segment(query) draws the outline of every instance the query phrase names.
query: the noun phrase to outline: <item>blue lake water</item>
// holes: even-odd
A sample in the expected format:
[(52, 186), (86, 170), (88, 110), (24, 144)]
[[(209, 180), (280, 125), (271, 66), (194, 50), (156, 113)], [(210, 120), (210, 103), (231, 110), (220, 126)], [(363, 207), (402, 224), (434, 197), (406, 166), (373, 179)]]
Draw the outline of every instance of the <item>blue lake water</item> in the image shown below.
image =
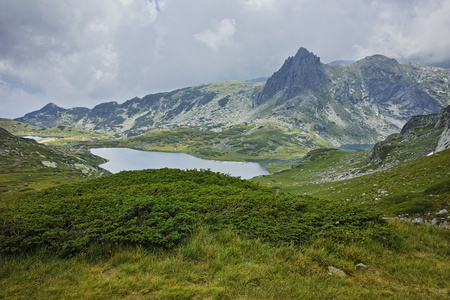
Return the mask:
[(126, 148), (98, 148), (90, 150), (93, 154), (104, 158), (109, 161), (99, 166), (113, 173), (116, 173), (125, 170), (136, 170), (151, 169), (172, 168), (185, 170), (188, 169), (209, 169), (215, 172), (220, 172), (244, 179), (249, 179), (261, 175), (268, 175), (269, 173), (263, 165), (259, 163), (249, 162), (236, 162), (208, 160), (202, 159), (183, 153), (158, 152), (150, 151), (143, 151)]
[(342, 145), (339, 147), (337, 148), (343, 151), (350, 152), (360, 150), (365, 150), (370, 148), (375, 144), (344, 144), (346, 145)]
[(44, 137), (36, 136), (24, 136), (22, 137), (35, 140), (39, 140), (44, 139)]

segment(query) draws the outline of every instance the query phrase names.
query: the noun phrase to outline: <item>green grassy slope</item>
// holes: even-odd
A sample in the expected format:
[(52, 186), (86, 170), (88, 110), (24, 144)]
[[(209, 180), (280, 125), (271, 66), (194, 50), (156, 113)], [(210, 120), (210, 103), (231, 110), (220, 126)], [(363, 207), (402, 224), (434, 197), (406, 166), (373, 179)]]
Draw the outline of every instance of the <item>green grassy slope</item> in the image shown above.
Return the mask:
[(127, 147), (151, 151), (181, 151), (199, 157), (209, 159), (242, 161), (276, 159), (295, 159), (304, 155), (311, 149), (318, 147), (332, 146), (327, 142), (321, 139), (313, 133), (287, 127), (276, 121), (262, 121), (249, 124), (245, 124), (229, 127), (219, 132), (199, 130), (186, 127), (179, 127), (168, 130), (152, 130), (138, 136), (115, 141), (103, 140), (89, 142), (73, 143), (71, 147), (97, 147), (106, 146)]
[(90, 140), (94, 137), (99, 138), (106, 137), (103, 135), (98, 133), (85, 130), (73, 127), (65, 126), (49, 127), (51, 128), (40, 127), (31, 125), (14, 120), (10, 119), (0, 118), (0, 126), (14, 135), (23, 136), (32, 135), (30, 136), (50, 137), (61, 138), (71, 140)]
[(363, 168), (367, 168), (364, 163), (367, 159), (367, 154), (363, 151), (348, 153), (337, 150), (316, 150), (310, 155), (314, 158), (300, 163), (294, 169), (285, 171), (253, 180), (262, 184), (298, 194), (306, 194), (326, 199), (337, 199), (362, 203), (370, 207), (375, 206), (388, 216), (396, 216), (406, 214), (418, 214), (431, 220), (436, 217), (435, 213), (443, 209), (450, 210), (450, 150), (446, 150), (433, 155), (409, 162), (381, 171), (350, 179), (327, 182), (326, 178), (337, 179), (343, 174), (357, 173)]
[[(108, 299), (114, 298), (137, 299), (326, 299), (444, 299), (449, 296), (448, 282), (449, 232), (432, 227), (383, 220), (378, 213), (361, 205), (286, 194), (235, 178), (208, 171), (187, 171), (164, 169), (121, 173), (26, 194), (5, 203), (0, 211), (0, 298), (85, 298)], [(340, 269), (345, 276), (330, 270), (330, 266)]]
[[(172, 248), (193, 232), (198, 225), (205, 225), (214, 230), (231, 227), (242, 235), (277, 244), (309, 244), (316, 236), (324, 236), (352, 243), (357, 237), (362, 241), (366, 239), (377, 240), (383, 245), (390, 246), (396, 243), (389, 234), (389, 228), (377, 213), (357, 205), (349, 204), (336, 206), (332, 201), (323, 201), (306, 197), (283, 194), (240, 179), (209, 171), (187, 171), (163, 169), (132, 172), (125, 172), (75, 184), (62, 186), (24, 195), (8, 205), (9, 209), (0, 215), (5, 222), (0, 240), (2, 252), (11, 253), (36, 250), (40, 246), (64, 257), (86, 251), (90, 246), (110, 244), (140, 245), (150, 248)], [(351, 233), (351, 237), (341, 233)]]
[[(301, 162), (290, 165), (274, 165), (271, 169), (284, 171), (248, 181), (209, 171), (153, 170), (124, 172), (26, 193), (2, 193), (0, 203), (0, 298), (11, 299), (41, 298), (130, 299), (449, 299), (450, 230), (437, 227), (382, 218), (382, 216), (419, 218), (442, 225), (449, 221), (450, 199), (450, 149), (425, 157), (432, 141), (439, 137), (429, 125), (409, 136), (395, 135), (367, 151), (345, 152), (330, 148), (311, 150)], [(152, 131), (142, 136), (120, 141), (108, 141), (110, 146), (154, 147), (169, 151), (206, 151), (201, 156), (218, 150), (225, 157), (245, 159), (256, 156), (257, 149), (269, 157), (276, 151), (271, 146), (278, 143), (295, 147), (296, 142), (286, 137), (286, 128), (269, 123), (231, 127), (220, 133), (180, 128), (169, 131)], [(16, 138), (0, 128), (2, 140), (0, 178), (12, 178), (3, 188), (16, 185), (17, 190), (27, 191), (28, 186), (20, 187), (32, 173), (43, 188), (49, 181), (53, 185), (80, 177), (69, 170), (76, 158), (29, 140)], [(67, 148), (92, 145), (103, 145), (104, 141), (66, 143)], [(84, 154), (86, 162), (94, 163), (97, 159)], [(294, 140), (309, 140), (292, 133)], [(345, 276), (339, 275), (331, 266), (344, 272)]]
[(311, 195), (326, 199), (336, 199), (354, 202), (363, 203), (369, 207), (376, 207), (389, 217), (398, 216), (425, 219), (433, 223), (444, 223), (449, 222), (448, 213), (438, 213), (450, 209), (450, 149), (434, 153), (439, 141), (448, 128), (449, 116), (449, 108), (445, 108), (438, 114), (413, 117), (403, 128), (400, 134), (393, 134), (384, 141), (377, 143), (370, 149), (365, 151), (345, 152), (334, 149), (319, 149), (311, 151), (302, 161), (288, 169), (284, 166), (272, 166), (271, 170), (274, 174), (253, 180), (257, 182), (294, 193)]
[(0, 140), (1, 144), (0, 149), (0, 191), (5, 197), (7, 193), (22, 192), (32, 190), (36, 190), (51, 186), (75, 181), (90, 177), (94, 177), (108, 172), (98, 167), (104, 160), (87, 152), (81, 151), (68, 153), (53, 149), (47, 146), (38, 143), (33, 140), (16, 137), (0, 127)]

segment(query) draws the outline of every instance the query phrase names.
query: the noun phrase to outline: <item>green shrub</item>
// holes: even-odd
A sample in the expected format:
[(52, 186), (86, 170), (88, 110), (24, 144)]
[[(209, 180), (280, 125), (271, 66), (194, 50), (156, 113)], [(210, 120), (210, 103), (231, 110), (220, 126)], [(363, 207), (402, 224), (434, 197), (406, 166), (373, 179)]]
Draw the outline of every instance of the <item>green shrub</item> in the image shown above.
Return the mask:
[(392, 246), (394, 237), (386, 223), (378, 213), (355, 204), (325, 201), (313, 198), (280, 193), (245, 180), (209, 171), (161, 169), (157, 170), (130, 171), (86, 181), (79, 184), (61, 186), (23, 195), (13, 207), (0, 211), (0, 253), (12, 254), (43, 249), (64, 257), (94, 249), (103, 249), (106, 254), (115, 247), (135, 245), (151, 248), (169, 249), (178, 245), (201, 225), (213, 231), (231, 228), (242, 235), (276, 244), (309, 244), (319, 236), (342, 242), (359, 242), (365, 239), (374, 239), (385, 246)]

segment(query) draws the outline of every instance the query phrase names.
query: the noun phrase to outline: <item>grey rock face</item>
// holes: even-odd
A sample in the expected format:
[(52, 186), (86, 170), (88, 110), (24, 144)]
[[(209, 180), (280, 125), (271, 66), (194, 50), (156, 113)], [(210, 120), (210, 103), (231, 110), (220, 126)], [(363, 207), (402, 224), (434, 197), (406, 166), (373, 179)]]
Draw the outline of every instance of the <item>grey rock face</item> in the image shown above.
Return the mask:
[(434, 153), (450, 148), (450, 106), (448, 106), (441, 110), (438, 114), (434, 114), (422, 116), (414, 116), (406, 123), (401, 132), (402, 135), (408, 139), (417, 138), (419, 132), (423, 132), (429, 127), (433, 128), (433, 132), (439, 133), (439, 140), (430, 142), (431, 144), (436, 146), (433, 152)]
[(282, 93), (277, 98), (277, 105), (282, 104), (285, 100), (293, 98), (307, 91), (320, 92), (326, 89), (328, 79), (323, 66), (319, 58), (304, 48), (300, 48), (295, 56), (287, 59), (281, 68), (268, 79), (262, 91), (255, 100), (255, 104), (258, 105), (262, 104), (280, 92)]
[[(434, 113), (450, 103), (448, 70), (411, 64), (399, 64), (396, 60), (380, 55), (374, 55), (348, 65), (323, 65), (319, 58), (301, 47), (295, 57), (288, 58), (280, 69), (270, 77), (262, 90), (256, 97), (254, 102), (255, 106), (271, 106), (275, 115), (282, 112), (285, 117), (300, 118), (307, 124), (311, 124), (310, 128), (335, 145), (353, 142), (358, 143), (382, 140), (392, 133), (398, 132), (411, 116)], [(320, 127), (313, 125), (320, 123)]]
[(404, 125), (400, 133), (392, 135), (382, 142), (376, 143), (369, 153), (369, 162), (385, 163), (390, 160), (397, 160), (398, 157), (403, 157), (403, 159), (409, 160), (428, 155), (450, 148), (450, 132), (449, 128), (450, 120), (450, 106), (448, 106), (436, 114), (414, 116)]
[(396, 106), (400, 109), (398, 117), (407, 120), (411, 115), (435, 113), (441, 108), (440, 104), (434, 99), (417, 83), (409, 81), (406, 73), (395, 59), (390, 59), (380, 55), (377, 55), (367, 58), (361, 63), (359, 69), (361, 72), (362, 78), (367, 88), (367, 92), (369, 97), (372, 102), (377, 104), (385, 114), (390, 106)]
[(446, 108), (440, 113), (439, 118), (435, 126), (436, 127), (438, 128), (442, 126), (444, 128), (437, 145), (435, 151), (436, 152), (442, 151), (446, 149), (450, 148), (450, 106)]
[(58, 106), (53, 103), (49, 103), (41, 109), (37, 111), (31, 112), (27, 114), (24, 117), (16, 119), (36, 126), (47, 127), (52, 127), (60, 125), (72, 125), (87, 115), (91, 111), (87, 108), (79, 107), (70, 109), (66, 109)]

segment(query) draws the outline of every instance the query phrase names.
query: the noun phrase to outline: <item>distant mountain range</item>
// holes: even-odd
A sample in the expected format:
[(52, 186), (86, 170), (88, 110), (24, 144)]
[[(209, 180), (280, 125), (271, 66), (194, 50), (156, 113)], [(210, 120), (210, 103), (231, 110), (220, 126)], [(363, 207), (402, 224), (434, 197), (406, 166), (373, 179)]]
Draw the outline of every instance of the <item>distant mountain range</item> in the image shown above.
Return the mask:
[(265, 81), (249, 82), (228, 81), (211, 83), (164, 93), (151, 94), (141, 98), (136, 97), (121, 104), (114, 102), (102, 103), (91, 109), (79, 107), (66, 109), (51, 103), (16, 120), (37, 126), (50, 127), (62, 125), (71, 126), (120, 137), (138, 135), (153, 129), (168, 129), (179, 126), (220, 131), (224, 128), (245, 123), (251, 123), (263, 119), (275, 120), (285, 127), (296, 127), (307, 133), (314, 133), (336, 146), (349, 143), (371, 143), (382, 140), (392, 133), (398, 132), (411, 116), (436, 113), (444, 107), (450, 104), (450, 69), (425, 66), (413, 63), (401, 64), (395, 60), (381, 55), (374, 55), (355, 62), (323, 64), (318, 57), (304, 48), (300, 48), (295, 56), (288, 58), (279, 70)]

